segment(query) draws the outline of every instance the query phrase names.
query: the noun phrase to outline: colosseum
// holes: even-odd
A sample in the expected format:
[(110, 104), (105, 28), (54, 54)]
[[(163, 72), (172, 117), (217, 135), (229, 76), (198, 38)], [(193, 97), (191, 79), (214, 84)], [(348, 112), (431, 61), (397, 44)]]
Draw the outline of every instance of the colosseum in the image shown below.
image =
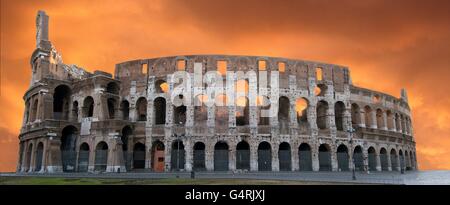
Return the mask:
[[(417, 170), (417, 164), (410, 109), (405, 89), (401, 89), (400, 98), (353, 85), (348, 67), (323, 63), (274, 57), (217, 55), (199, 55), (177, 56), (134, 60), (116, 64), (114, 75), (101, 71), (89, 72), (75, 65), (64, 64), (61, 56), (49, 40), (49, 18), (44, 11), (39, 11), (36, 20), (36, 48), (30, 58), (32, 77), (29, 88), (23, 96), (25, 107), (19, 138), (20, 142), (17, 172), (25, 173), (90, 172), (96, 173), (145, 171), (152, 172), (189, 171), (391, 171)], [(180, 86), (180, 81), (175, 80), (178, 73), (185, 73), (186, 86)], [(207, 91), (209, 87), (214, 87), (213, 92)], [(272, 116), (267, 110), (276, 111)]]

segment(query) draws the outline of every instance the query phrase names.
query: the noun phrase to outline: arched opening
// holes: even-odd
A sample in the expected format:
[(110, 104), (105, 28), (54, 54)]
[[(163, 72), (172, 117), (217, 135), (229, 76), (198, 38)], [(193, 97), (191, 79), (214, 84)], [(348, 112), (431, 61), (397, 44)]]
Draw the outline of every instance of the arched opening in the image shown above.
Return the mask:
[(93, 117), (94, 109), (94, 101), (92, 97), (90, 96), (88, 96), (84, 99), (83, 104), (83, 117)]
[(109, 119), (113, 119), (115, 118), (116, 108), (116, 100), (113, 98), (109, 98), (107, 99), (107, 103), (108, 109)]
[(121, 106), (122, 115), (122, 119), (125, 120), (129, 120), (129, 102), (127, 100), (123, 100), (121, 103), (120, 108)]
[(222, 94), (219, 95), (214, 98), (215, 102), (215, 106), (216, 104), (215, 111), (215, 125), (216, 129), (223, 130), (228, 130), (225, 128), (228, 128), (228, 121), (229, 117), (227, 103), (227, 99), (226, 95)]
[(250, 149), (249, 145), (246, 141), (242, 141), (238, 143), (236, 147), (236, 169), (245, 170), (250, 170)]
[(381, 109), (377, 109), (376, 112), (376, 118), (377, 124), (377, 128), (380, 129), (384, 127), (385, 127), (383, 117), (383, 111)]
[(204, 171), (206, 170), (205, 163), (205, 144), (202, 142), (196, 142), (194, 145), (193, 167), (195, 171)]
[(306, 128), (309, 126), (308, 123), (308, 114), (307, 112), (309, 104), (307, 100), (304, 98), (298, 98), (296, 101), (296, 107), (297, 121), (301, 129), (302, 128)]
[(398, 158), (397, 153), (395, 149), (391, 149), (390, 155), (391, 165), (392, 171), (397, 170), (399, 168), (398, 161), (397, 162)]
[(33, 144), (30, 143), (28, 147), (26, 157), (26, 161), (25, 165), (27, 173), (29, 170), (30, 172), (31, 164), (32, 151), (33, 149)]
[(108, 146), (106, 142), (102, 141), (97, 144), (95, 152), (95, 165), (94, 167), (95, 171), (105, 172), (107, 167), (108, 155)]
[(318, 84), (314, 89), (314, 94), (317, 96), (325, 96), (325, 94), (327, 91), (328, 87), (324, 84)]
[(60, 85), (55, 88), (53, 96), (53, 118), (59, 120), (67, 120), (69, 115), (69, 105), (71, 93), (71, 89), (68, 86), (64, 85)]
[(345, 104), (341, 101), (339, 101), (335, 103), (335, 119), (336, 129), (339, 131), (343, 131), (344, 129), (344, 120)]
[(197, 95), (197, 97), (193, 100), (195, 100), (194, 105), (194, 123), (197, 125), (205, 125), (207, 121), (208, 115), (208, 110), (206, 105), (204, 104), (206, 103), (208, 99), (206, 95)]
[(331, 150), (328, 144), (321, 144), (319, 147), (319, 171), (332, 171), (331, 160), (331, 154), (330, 150)]
[(258, 147), (258, 170), (261, 171), (271, 171), (272, 169), (272, 161), (271, 146), (268, 142), (264, 141), (260, 143)]
[(317, 67), (316, 70), (316, 80), (318, 81), (322, 81), (323, 79), (323, 69), (321, 67)]
[(74, 101), (72, 107), (72, 114), (73, 120), (77, 121), (78, 119), (78, 108), (79, 110), (78, 106), (78, 102), (76, 101)]
[(389, 110), (386, 111), (387, 122), (387, 126), (388, 130), (393, 130), (394, 128), (394, 118), (392, 112)]
[(365, 123), (366, 127), (370, 128), (373, 124), (372, 117), (372, 110), (369, 106), (365, 106), (364, 108), (365, 112)]
[(286, 142), (282, 142), (279, 146), (278, 154), (279, 162), (279, 170), (282, 171), (290, 171), (292, 170), (291, 161), (291, 149), (290, 144)]
[(319, 129), (327, 129), (328, 127), (327, 119), (328, 103), (325, 101), (319, 101), (317, 104), (316, 112), (317, 118), (316, 122)]
[(360, 107), (356, 104), (355, 103), (351, 105), (351, 111), (352, 125), (355, 127), (359, 125), (360, 123), (361, 125), (361, 118)]
[(311, 150), (310, 146), (306, 143), (302, 143), (299, 147), (298, 149), (299, 161), (299, 170), (302, 171), (312, 171), (312, 163)]
[(113, 94), (118, 95), (119, 93), (120, 88), (119, 88), (118, 84), (114, 82), (109, 82), (111, 83), (108, 83), (106, 88), (106, 92)]
[(239, 97), (236, 101), (236, 125), (239, 126), (244, 126), (249, 124), (249, 101), (247, 97)]
[(33, 169), (37, 172), (41, 171), (42, 168), (43, 156), (44, 149), (43, 144), (44, 143), (40, 142), (37, 147), (35, 154), (35, 169)]
[(405, 151), (405, 164), (406, 170), (411, 170), (411, 163), (409, 155), (407, 151)]
[(217, 171), (228, 171), (229, 158), (228, 155), (229, 150), (228, 146), (226, 142), (220, 141), (215, 144), (214, 151), (214, 170)]
[(176, 125), (184, 125), (186, 122), (186, 115), (187, 107), (185, 105), (181, 105), (179, 106), (173, 106), (173, 123)]
[(369, 171), (375, 171), (377, 170), (376, 166), (377, 168), (376, 152), (375, 148), (371, 147), (369, 147), (368, 152)]
[(145, 167), (145, 145), (139, 142), (135, 144), (133, 150), (133, 169), (144, 169)]
[(395, 119), (396, 131), (399, 131), (397, 132), (401, 131), (401, 128), (400, 117), (398, 113), (395, 113)]
[(73, 126), (67, 126), (62, 130), (61, 145), (60, 147), (62, 164), (64, 173), (65, 172), (71, 172), (75, 171), (76, 159), (76, 144), (78, 136), (78, 129)]
[(185, 160), (185, 151), (183, 142), (180, 140), (176, 140), (172, 143), (171, 156), (171, 170), (180, 171), (180, 170), (184, 170)]
[(382, 171), (388, 171), (389, 169), (388, 170), (389, 165), (388, 160), (387, 150), (385, 148), (381, 148), (380, 151), (380, 159), (381, 167)]
[(167, 82), (163, 80), (160, 79), (160, 80), (155, 81), (155, 92), (158, 93), (166, 93), (168, 91), (169, 87)]
[(88, 170), (89, 163), (89, 159), (90, 149), (88, 144), (86, 143), (82, 143), (80, 146), (79, 154), (78, 159), (78, 172), (87, 172)]
[(163, 172), (164, 170), (165, 164), (164, 152), (165, 148), (164, 144), (160, 141), (158, 140), (153, 143), (152, 148), (151, 155), (152, 153), (152, 160), (151, 162), (153, 171), (159, 172)]
[(166, 118), (166, 101), (164, 98), (160, 97), (159, 97), (154, 100), (154, 112), (155, 120), (154, 118), (155, 125), (158, 125), (165, 124)]
[(34, 122), (36, 120), (37, 116), (38, 100), (39, 99), (35, 99), (33, 102), (30, 114), (30, 122)]
[(287, 134), (289, 133), (290, 115), (289, 117), (290, 109), (290, 103), (289, 98), (285, 97), (286, 96), (282, 96), (279, 98), (278, 105), (278, 119), (280, 134)]
[(147, 119), (147, 102), (146, 98), (142, 97), (140, 97), (137, 101), (136, 103), (137, 121), (146, 121)]
[(271, 105), (269, 100), (268, 97), (264, 96), (258, 96), (257, 101), (258, 108), (258, 112), (259, 120), (258, 125), (270, 125), (270, 107)]
[(345, 145), (341, 144), (337, 149), (337, 156), (338, 166), (338, 170), (343, 171), (349, 171), (349, 156), (347, 147)]
[(130, 153), (128, 151), (128, 147), (130, 139), (130, 137), (132, 134), (132, 130), (130, 126), (126, 126), (122, 128), (121, 135), (122, 148), (123, 158), (125, 163), (125, 167), (128, 169), (132, 168), (131, 167), (131, 162), (132, 158)]
[(359, 171), (363, 171), (364, 169), (364, 159), (362, 149), (359, 145), (355, 147), (353, 154), (353, 158), (355, 165), (355, 170)]

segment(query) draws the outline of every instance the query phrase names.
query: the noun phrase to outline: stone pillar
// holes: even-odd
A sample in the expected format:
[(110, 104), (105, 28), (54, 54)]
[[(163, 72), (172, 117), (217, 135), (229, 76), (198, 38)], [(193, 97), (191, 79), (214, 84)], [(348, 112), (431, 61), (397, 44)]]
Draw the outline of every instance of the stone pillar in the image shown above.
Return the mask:
[(331, 148), (330, 152), (331, 156), (331, 161), (332, 171), (338, 171), (338, 166), (337, 153), (337, 149), (335, 144), (333, 143), (329, 145), (331, 146)]
[(364, 127), (368, 126), (366, 127), (370, 127), (370, 126), (365, 124), (365, 110), (362, 108), (360, 108), (359, 112), (360, 118), (360, 122), (359, 126), (364, 128)]
[(312, 160), (312, 165), (313, 171), (319, 171), (320, 166), (319, 163), (319, 158), (318, 147), (317, 145), (313, 145), (311, 146)]
[(307, 115), (307, 119), (311, 130), (317, 130), (317, 119), (316, 106), (311, 103), (312, 104), (308, 106)]
[(192, 171), (193, 165), (193, 148), (192, 141), (190, 139), (186, 139), (188, 140), (185, 140), (185, 170), (189, 172)]
[(119, 172), (119, 168), (121, 173), (122, 172), (126, 172), (125, 161), (123, 157), (122, 142), (120, 138), (120, 136), (116, 135), (115, 137), (114, 135), (112, 140), (110, 140), (111, 144), (111, 148), (109, 148), (108, 153), (107, 167), (106, 172)]
[[(172, 141), (170, 140), (164, 140), (165, 149), (164, 150), (164, 157), (165, 167), (164, 171), (167, 172), (171, 171), (171, 161)], [(166, 121), (167, 123), (167, 118)]]
[(377, 123), (376, 110), (371, 110), (370, 116), (369, 116), (371, 119), (371, 123), (370, 128), (375, 129), (377, 129), (378, 128)]
[(293, 143), (291, 148), (291, 164), (292, 162), (291, 167), (292, 171), (298, 171), (299, 169), (299, 163), (298, 146), (300, 145)]
[(229, 162), (228, 160), (229, 164), (228, 167), (230, 171), (235, 171), (236, 169), (236, 144), (232, 142), (230, 142), (229, 145), (229, 150), (228, 154)]
[(205, 142), (205, 166), (207, 171), (214, 171), (214, 144), (212, 144), (209, 142)]
[(382, 169), (380, 155), (381, 154), (377, 153), (375, 154), (376, 160), (376, 170), (378, 171), (382, 171)]
[(387, 161), (387, 167), (388, 171), (392, 171), (392, 164), (390, 154), (389, 152), (386, 153)]
[[(257, 145), (258, 147), (257, 142), (254, 141), (250, 143), (250, 171), (258, 171), (258, 162)], [(254, 144), (256, 145), (253, 145)]]
[(366, 173), (369, 169), (368, 154), (368, 149), (364, 148), (366, 147), (361, 146), (363, 155), (363, 157), (364, 171), (366, 171)]
[(278, 153), (279, 147), (277, 144), (275, 147), (274, 143), (271, 143), (272, 155), (272, 171), (279, 171), (279, 160)]
[(332, 133), (336, 133), (335, 115), (334, 108), (334, 104), (329, 103), (327, 111), (327, 120), (326, 118), (327, 127), (329, 127), (331, 131), (335, 131)]
[(388, 130), (387, 127), (388, 122), (387, 121), (387, 115), (385, 111), (381, 113), (383, 114), (382, 115), (383, 127), (380, 129), (384, 130)]
[(400, 156), (398, 155), (396, 155), (397, 167), (397, 171), (401, 171), (402, 164), (401, 163)]
[(95, 144), (91, 144), (90, 147), (89, 154), (88, 171), (89, 172), (94, 172), (95, 170), (95, 148), (96, 150)]

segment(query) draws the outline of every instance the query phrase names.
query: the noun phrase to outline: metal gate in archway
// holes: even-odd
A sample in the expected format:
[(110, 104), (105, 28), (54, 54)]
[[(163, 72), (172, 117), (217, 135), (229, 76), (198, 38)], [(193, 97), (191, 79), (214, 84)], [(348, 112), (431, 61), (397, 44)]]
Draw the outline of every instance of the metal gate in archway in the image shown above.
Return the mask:
[(217, 171), (228, 171), (229, 161), (229, 153), (228, 146), (226, 143), (222, 142), (218, 142), (215, 146), (214, 151), (214, 170)]
[(381, 167), (383, 171), (388, 171), (388, 166), (389, 166), (388, 162), (388, 158), (387, 154), (382, 153), (381, 155), (380, 153), (380, 159)]
[(261, 171), (271, 171), (272, 169), (272, 158), (270, 145), (267, 143), (261, 143), (259, 147), (258, 148), (258, 170)]
[(331, 163), (331, 153), (328, 151), (319, 151), (319, 171), (330, 171), (332, 170)]
[(81, 150), (79, 151), (78, 162), (78, 172), (86, 172), (88, 171), (89, 157), (89, 151)]
[(369, 166), (369, 170), (372, 171), (376, 171), (377, 162), (376, 161), (376, 154), (374, 153), (369, 153), (368, 156)]
[(244, 150), (236, 150), (236, 169), (246, 170), (250, 170), (250, 150), (246, 149), (242, 149)]
[(338, 165), (338, 169), (341, 171), (349, 171), (349, 156), (347, 151), (343, 152), (338, 152), (337, 155)]
[(291, 171), (291, 150), (289, 149), (280, 149), (278, 153), (279, 157), (279, 167), (280, 171)]

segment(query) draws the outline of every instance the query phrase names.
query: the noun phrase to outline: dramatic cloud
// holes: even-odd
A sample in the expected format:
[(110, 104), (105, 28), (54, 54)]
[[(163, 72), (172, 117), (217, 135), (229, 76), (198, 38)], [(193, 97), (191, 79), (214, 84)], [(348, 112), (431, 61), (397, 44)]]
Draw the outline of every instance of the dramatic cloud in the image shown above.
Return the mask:
[(450, 169), (450, 163), (450, 90), (450, 57), (450, 20), (450, 1), (382, 1), (378, 0), (352, 1), (333, 1), (319, 0), (299, 1), (237, 0), (215, 1), (201, 0), (179, 1), (166, 0), (150, 1), (55, 1), (1, 1), (1, 51), (0, 142), (0, 171), (13, 171), (17, 157), (18, 135), (21, 125), (24, 104), (22, 98), (31, 78), (29, 60), (35, 45), (35, 15), (39, 9), (45, 10), (50, 17), (50, 39), (63, 56), (64, 63), (76, 64), (89, 70), (103, 70), (113, 73), (115, 63), (134, 59), (187, 54), (228, 54), (278, 56), (298, 59), (313, 60), (350, 66), (353, 84), (399, 96), (401, 87), (407, 89), (413, 114), (413, 123), (420, 169)]

